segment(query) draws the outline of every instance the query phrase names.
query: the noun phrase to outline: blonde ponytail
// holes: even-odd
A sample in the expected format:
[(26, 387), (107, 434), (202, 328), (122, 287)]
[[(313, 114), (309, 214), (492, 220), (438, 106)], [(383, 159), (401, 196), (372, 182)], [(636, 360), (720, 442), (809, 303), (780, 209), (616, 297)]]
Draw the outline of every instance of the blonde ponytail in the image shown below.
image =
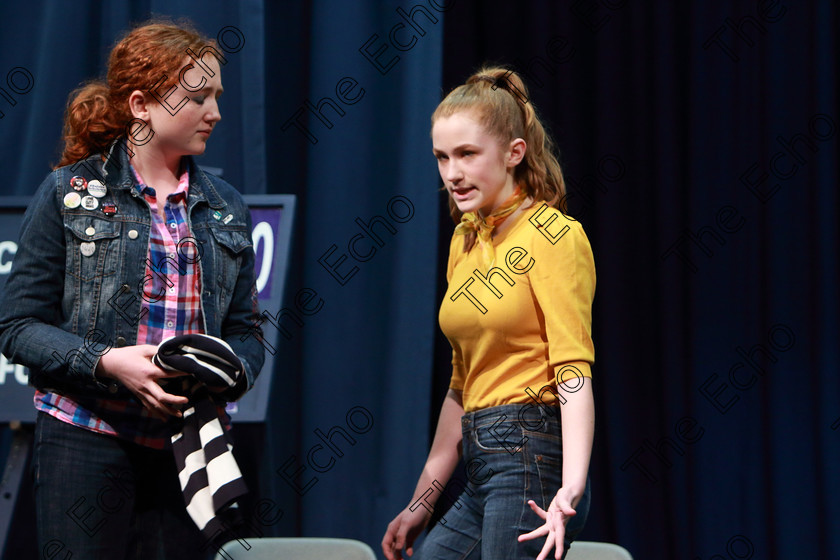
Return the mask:
[[(555, 154), (556, 146), (543, 127), (529, 98), (527, 89), (520, 76), (512, 70), (501, 67), (484, 67), (474, 74), (462, 85), (450, 92), (438, 106), (432, 116), (432, 125), (440, 118), (464, 111), (470, 111), (486, 130), (505, 145), (517, 137), (525, 140), (527, 146), (525, 158), (514, 170), (514, 181), (535, 202), (543, 202), (565, 212), (565, 185), (561, 167)], [(461, 213), (450, 197), (450, 214), (456, 223), (460, 222)], [(472, 246), (474, 239), (468, 244), (465, 238), (465, 246)]]

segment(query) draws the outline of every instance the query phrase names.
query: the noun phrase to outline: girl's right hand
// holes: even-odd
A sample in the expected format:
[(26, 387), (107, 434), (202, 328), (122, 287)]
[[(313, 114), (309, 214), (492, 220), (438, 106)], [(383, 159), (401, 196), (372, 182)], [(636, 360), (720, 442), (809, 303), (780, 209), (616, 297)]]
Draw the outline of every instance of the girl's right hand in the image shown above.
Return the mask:
[(132, 392), (148, 410), (158, 417), (165, 420), (168, 415), (182, 417), (180, 408), (188, 403), (188, 398), (181, 396), (173, 395), (164, 391), (158, 382), (160, 379), (187, 375), (186, 373), (172, 372), (166, 372), (154, 365), (151, 359), (157, 351), (157, 346), (145, 344), (116, 348), (112, 348), (101, 357), (96, 367), (96, 375), (100, 377), (107, 377), (117, 380)]
[(431, 518), (431, 514), (422, 506), (418, 506), (413, 512), (407, 507), (389, 523), (381, 545), (385, 557), (389, 560), (402, 560), (402, 552), (405, 548), (407, 556), (411, 557), (414, 553), (413, 544), (419, 534), (426, 526)]

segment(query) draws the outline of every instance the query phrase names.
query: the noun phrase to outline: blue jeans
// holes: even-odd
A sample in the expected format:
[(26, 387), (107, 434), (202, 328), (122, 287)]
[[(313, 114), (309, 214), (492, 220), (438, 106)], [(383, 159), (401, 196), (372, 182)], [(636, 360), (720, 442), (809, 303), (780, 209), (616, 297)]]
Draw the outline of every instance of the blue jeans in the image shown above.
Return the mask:
[[(516, 537), (540, 527), (544, 522), (531, 509), (526, 500), (532, 499), (545, 510), (562, 483), (562, 447), (559, 408), (553, 416), (542, 408), (529, 405), (504, 405), (467, 413), (462, 417), (463, 455), (468, 479), (459, 497), (437, 525), (432, 529), (418, 549), (413, 560), (508, 560), (536, 558), (545, 542), (544, 537), (520, 543)], [(586, 490), (566, 528), (565, 551), (583, 527), (589, 510), (590, 488), (587, 480)]]
[(212, 550), (187, 514), (171, 450), (156, 450), (70, 425), (40, 411), (37, 416), (33, 455), (33, 468), (39, 557), (54, 559), (115, 560), (127, 559), (160, 560), (168, 559), (187, 560), (205, 558)]

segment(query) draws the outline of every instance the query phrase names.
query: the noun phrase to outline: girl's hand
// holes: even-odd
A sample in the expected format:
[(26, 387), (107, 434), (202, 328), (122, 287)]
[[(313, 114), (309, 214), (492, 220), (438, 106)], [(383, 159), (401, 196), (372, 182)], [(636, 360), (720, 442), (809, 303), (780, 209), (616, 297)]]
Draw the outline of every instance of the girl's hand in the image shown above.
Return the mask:
[(96, 375), (102, 377), (108, 377), (119, 381), (135, 395), (146, 408), (156, 416), (164, 420), (169, 415), (179, 417), (183, 416), (179, 408), (188, 403), (188, 398), (181, 396), (173, 395), (164, 391), (157, 381), (161, 379), (182, 376), (187, 374), (176, 372), (166, 372), (154, 365), (151, 359), (157, 351), (157, 347), (153, 345), (136, 345), (111, 349), (100, 358), (96, 368)]
[(549, 505), (548, 510), (543, 510), (532, 500), (527, 501), (534, 512), (545, 521), (544, 525), (528, 533), (519, 536), (517, 541), (521, 542), (539, 537), (546, 536), (546, 541), (540, 553), (536, 560), (545, 560), (553, 547), (555, 551), (554, 559), (560, 560), (564, 550), (564, 541), (566, 525), (570, 518), (577, 514), (572, 505), (573, 501), (576, 502), (578, 498), (564, 488), (560, 488)]
[(405, 547), (407, 556), (413, 556), (413, 544), (417, 537), (431, 519), (431, 514), (423, 507), (419, 507), (413, 512), (407, 507), (395, 518), (389, 524), (381, 544), (384, 555), (389, 560), (402, 560), (402, 551)]

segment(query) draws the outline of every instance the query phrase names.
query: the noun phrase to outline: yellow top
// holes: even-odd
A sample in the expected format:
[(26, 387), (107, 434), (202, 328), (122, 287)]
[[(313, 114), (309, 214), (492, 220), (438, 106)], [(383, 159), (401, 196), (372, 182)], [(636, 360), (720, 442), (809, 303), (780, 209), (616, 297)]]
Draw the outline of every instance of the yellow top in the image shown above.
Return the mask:
[(580, 223), (539, 201), (518, 215), (492, 240), (495, 251), (494, 268), (487, 270), (478, 241), (468, 254), (463, 251), (464, 236), (453, 234), (447, 270), (448, 288), (439, 312), (440, 326), (453, 348), (453, 371), (450, 388), (461, 391), (465, 412), (511, 403), (535, 403), (537, 398), (549, 405), (556, 402), (557, 383), (566, 382), (570, 392), (574, 391), (582, 377), (591, 377), (590, 366), (595, 359), (591, 336), (591, 308), (595, 286), (594, 260), (588, 240)]

